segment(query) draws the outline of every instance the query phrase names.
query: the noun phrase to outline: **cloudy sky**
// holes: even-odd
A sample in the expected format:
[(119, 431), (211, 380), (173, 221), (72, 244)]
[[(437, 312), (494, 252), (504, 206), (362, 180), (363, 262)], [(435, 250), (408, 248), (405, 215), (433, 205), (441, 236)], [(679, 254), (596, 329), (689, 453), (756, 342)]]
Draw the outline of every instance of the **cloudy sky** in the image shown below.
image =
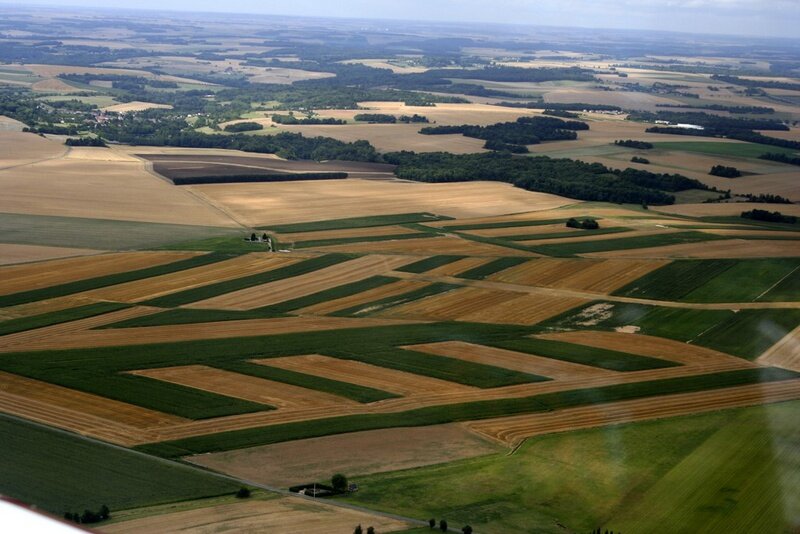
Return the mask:
[(800, 38), (800, 0), (283, 0), (279, 1), (245, 0), (122, 0), (110, 3), (106, 0), (66, 0), (62, 2), (43, 0), (37, 3), (107, 7), (121, 7), (191, 11), (215, 11), (313, 16), (513, 23), (539, 25), (639, 29), (659, 29), (690, 32), (721, 33)]

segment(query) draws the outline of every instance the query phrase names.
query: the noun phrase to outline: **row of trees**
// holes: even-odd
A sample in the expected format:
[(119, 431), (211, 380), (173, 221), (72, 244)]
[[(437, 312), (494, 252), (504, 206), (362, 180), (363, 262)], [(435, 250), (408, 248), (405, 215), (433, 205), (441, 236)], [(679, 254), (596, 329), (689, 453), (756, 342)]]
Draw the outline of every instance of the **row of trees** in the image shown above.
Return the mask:
[(96, 523), (107, 520), (111, 517), (109, 508), (105, 505), (102, 505), (97, 512), (87, 509), (82, 514), (77, 512), (67, 512), (63, 515), (65, 520), (81, 524), (89, 524)]
[(728, 106), (720, 104), (656, 104), (656, 107), (665, 108), (671, 108), (694, 109), (719, 111), (734, 114), (774, 114), (775, 112), (774, 108), (759, 106)]
[(736, 178), (742, 176), (742, 172), (735, 167), (720, 165), (714, 165), (709, 172), (710, 175), (728, 178)]
[(800, 166), (800, 157), (789, 156), (789, 155), (782, 153), (768, 153), (760, 156), (759, 155), (759, 159), (766, 160), (774, 161), (791, 165)]
[(629, 140), (615, 140), (614, 145), (630, 148), (645, 150), (653, 149), (654, 145), (648, 142), (628, 139)]
[(346, 121), (334, 118), (328, 118), (312, 117), (312, 116), (300, 118), (291, 113), (289, 114), (273, 114), (271, 118), (273, 122), (280, 124), (299, 125), (341, 125), (346, 124)]
[(743, 218), (760, 221), (782, 223), (793, 224), (797, 223), (797, 216), (785, 215), (777, 211), (771, 212), (766, 210), (754, 209), (753, 210), (742, 212), (741, 217)]
[(428, 123), (429, 121), (427, 117), (417, 114), (396, 116), (388, 114), (374, 113), (363, 113), (354, 115), (354, 121), (363, 122), (387, 124), (393, 124), (398, 122), (403, 123)]
[(577, 139), (576, 130), (589, 130), (588, 124), (578, 121), (565, 121), (557, 118), (547, 117), (521, 117), (515, 121), (500, 123), (486, 126), (462, 125), (426, 127), (421, 129), (420, 133), (426, 135), (461, 134), (465, 136), (508, 145), (525, 145), (538, 144), (544, 141), (565, 140), (572, 140)]

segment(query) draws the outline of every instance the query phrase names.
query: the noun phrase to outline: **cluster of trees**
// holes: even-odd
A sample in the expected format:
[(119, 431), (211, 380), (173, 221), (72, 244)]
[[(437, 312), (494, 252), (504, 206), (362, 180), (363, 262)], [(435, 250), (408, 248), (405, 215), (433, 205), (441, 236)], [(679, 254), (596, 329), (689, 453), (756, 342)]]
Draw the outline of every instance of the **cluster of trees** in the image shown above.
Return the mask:
[(135, 115), (127, 114), (119, 119), (105, 123), (99, 131), (106, 139), (134, 145), (232, 149), (258, 153), (271, 153), (287, 159), (370, 161), (379, 161), (380, 157), (374, 147), (367, 141), (344, 142), (325, 137), (306, 137), (297, 133), (283, 132), (273, 135), (265, 136), (237, 133), (230, 135), (200, 133), (186, 129), (186, 122), (179, 117), (164, 116), (162, 120), (153, 120), (145, 114), (140, 113)]
[(505, 145), (523, 145), (538, 144), (543, 141), (562, 140), (573, 140), (577, 138), (576, 130), (589, 130), (588, 124), (578, 121), (565, 121), (560, 119), (548, 117), (521, 117), (513, 122), (499, 123), (487, 126), (463, 125), (427, 127), (421, 129), (419, 133), (427, 135), (457, 134)]
[(77, 512), (67, 512), (63, 515), (66, 520), (81, 524), (89, 524), (101, 522), (110, 518), (110, 510), (106, 505), (102, 505), (97, 512), (92, 511), (87, 509), (81, 514)]
[(649, 159), (637, 156), (635, 156), (631, 158), (631, 162), (635, 163), (644, 164), (649, 164), (651, 163)]
[(793, 224), (797, 223), (797, 216), (785, 215), (777, 211), (771, 212), (766, 210), (754, 209), (753, 210), (742, 212), (741, 217), (743, 218), (760, 221)]
[(697, 104), (693, 105), (687, 104), (656, 104), (656, 107), (667, 108), (699, 109), (704, 110), (709, 110), (727, 112), (733, 114), (774, 114), (775, 112), (774, 108), (759, 106), (729, 106), (718, 104), (705, 104), (701, 105)]
[(130, 91), (142, 91), (147, 86), (160, 89), (176, 89), (179, 87), (176, 82), (151, 79), (139, 76), (135, 76), (111, 74), (60, 74), (58, 77), (65, 80), (88, 85), (93, 81), (111, 82), (112, 88)]
[(398, 117), (389, 114), (373, 113), (364, 113), (354, 115), (354, 120), (361, 122), (388, 124), (393, 124), (398, 122), (405, 123), (430, 123), (427, 117), (418, 114), (408, 115), (402, 115)]
[(599, 163), (592, 164), (565, 159), (553, 159), (546, 157), (515, 157), (511, 154), (500, 152), (459, 155), (441, 152), (429, 153), (404, 152), (387, 153), (383, 160), (396, 165), (395, 174), (401, 178), (427, 182), (452, 182), (482, 180), (489, 180), (505, 182), (527, 190), (552, 193), (582, 200), (661, 205), (674, 203), (675, 198), (667, 193), (692, 189), (709, 190), (708, 186), (698, 181), (676, 174), (658, 174), (636, 169), (612, 170)]
[(800, 166), (800, 157), (795, 157), (782, 153), (768, 153), (760, 156), (759, 155), (759, 159), (774, 161), (787, 164), (793, 165)]
[(592, 230), (600, 228), (598, 222), (594, 219), (588, 218), (581, 221), (574, 218), (570, 218), (566, 223), (566, 226), (570, 228)]
[[(438, 524), (438, 528), (443, 532), (447, 532), (449, 527), (448, 528), (448, 523), (445, 519), (441, 519)], [(470, 525), (465, 525), (461, 530), (463, 534), (472, 534), (473, 529)], [(437, 523), (435, 518), (430, 518), (428, 521), (429, 528), (432, 530), (437, 527)]]
[(709, 172), (710, 175), (728, 178), (736, 178), (742, 176), (741, 171), (734, 167), (721, 165), (714, 165)]
[(226, 125), (224, 129), (227, 132), (235, 132), (233, 133), (241, 132), (263, 130), (263, 125), (259, 123), (250, 121), (246, 122), (242, 122), (233, 124)]
[(66, 139), (64, 144), (68, 146), (77, 147), (107, 147), (107, 145), (101, 137), (81, 137), (79, 138), (70, 138)]
[(772, 80), (747, 79), (736, 76), (715, 74), (710, 77), (717, 81), (750, 88), (768, 88), (775, 89), (800, 90), (800, 84), (796, 83), (776, 81)]
[(629, 140), (615, 140), (614, 145), (630, 148), (645, 150), (653, 149), (654, 145), (648, 142), (628, 139)]
[(779, 195), (760, 193), (762, 194), (748, 194), (740, 195), (745, 197), (749, 202), (759, 203), (780, 204), (793, 204), (793, 202), (787, 198), (783, 197)]
[(564, 110), (548, 109), (543, 110), (543, 115), (546, 115), (563, 118), (572, 118), (576, 119), (580, 118), (580, 115), (576, 113)]
[(271, 118), (273, 122), (280, 124), (301, 125), (341, 125), (346, 124), (346, 121), (334, 118), (328, 118), (312, 117), (312, 116), (301, 118), (297, 118), (294, 114), (290, 113), (291, 114), (273, 114)]

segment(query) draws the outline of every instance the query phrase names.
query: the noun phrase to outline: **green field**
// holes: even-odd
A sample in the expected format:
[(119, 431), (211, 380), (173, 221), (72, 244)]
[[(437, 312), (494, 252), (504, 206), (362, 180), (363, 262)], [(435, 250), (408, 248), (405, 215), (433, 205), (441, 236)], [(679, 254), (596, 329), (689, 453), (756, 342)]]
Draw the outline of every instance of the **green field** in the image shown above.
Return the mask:
[(794, 422), (800, 415), (800, 401), (686, 417), (614, 426), (532, 438), (512, 455), (499, 454), (408, 470), (358, 477), (359, 491), (345, 500), (385, 511), (420, 517), (446, 518), (451, 525), (471, 524), (479, 533), (504, 534), (511, 532), (539, 532), (543, 533), (588, 532), (598, 527), (624, 533), (665, 532), (790, 532), (800, 514), (800, 496), (797, 492), (800, 455), (800, 434)]
[(162, 247), (170, 244), (214, 237), (241, 236), (242, 230), (229, 228), (153, 223), (69, 217), (0, 213), (0, 233), (3, 243), (25, 244), (109, 250), (123, 250)]
[(24, 422), (0, 414), (0, 434), (3, 438), (3, 460), (0, 464), (0, 493), (59, 515), (67, 511), (83, 512), (86, 508), (97, 509), (103, 504), (109, 506), (113, 514), (115, 510), (207, 497), (235, 492), (239, 485), (195, 468), (169, 463), (66, 433)]
[(640, 328), (640, 333), (692, 343), (751, 360), (756, 358), (800, 324), (800, 309), (745, 309), (740, 311), (673, 308), (625, 303), (608, 303), (613, 306), (608, 311), (608, 316), (600, 318), (590, 327), (580, 325), (587, 317), (580, 315), (590, 305), (549, 320), (541, 325), (555, 328), (607, 330), (625, 326), (636, 326)]
[(677, 300), (689, 302), (748, 302), (757, 301), (786, 302), (800, 300), (800, 258), (777, 258), (773, 259), (712, 260), (679, 260), (650, 273), (615, 292), (616, 295), (663, 300)]
[(453, 255), (439, 255), (437, 256), (433, 256), (396, 269), (399, 271), (420, 274), (432, 270), (438, 267), (446, 265), (465, 258), (467, 256)]
[[(253, 242), (249, 241), (249, 236), (247, 232), (241, 231), (237, 236), (229, 236), (213, 237), (170, 244), (160, 247), (161, 249), (170, 250), (203, 251), (210, 251), (241, 254), (253, 252), (268, 252), (267, 244), (259, 241)], [(279, 248), (281, 245), (273, 240), (275, 247)]]
[(433, 237), (435, 234), (427, 233), (417, 233), (406, 233), (391, 235), (365, 236), (360, 237), (321, 239), (305, 241), (298, 241), (294, 243), (294, 249), (311, 248), (345, 244), (367, 242), (376, 242), (394, 240), (416, 239)]
[(722, 142), (689, 141), (685, 142), (659, 142), (653, 143), (655, 148), (662, 150), (688, 152), (733, 157), (756, 158), (767, 153), (783, 153), (789, 155), (797, 153), (796, 150), (752, 143), (734, 142)]

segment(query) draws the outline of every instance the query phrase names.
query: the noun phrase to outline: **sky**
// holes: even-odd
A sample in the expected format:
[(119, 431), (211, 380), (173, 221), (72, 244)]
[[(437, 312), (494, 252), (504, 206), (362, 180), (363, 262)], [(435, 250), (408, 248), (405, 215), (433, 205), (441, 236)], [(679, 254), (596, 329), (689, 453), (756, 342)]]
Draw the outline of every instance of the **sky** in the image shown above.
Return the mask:
[(106, 0), (41, 0), (41, 4), (189, 11), (211, 11), (284, 15), (464, 22), (486, 22), (557, 26), (632, 29), (655, 29), (696, 33), (716, 33), (800, 38), (800, 0), (287, 0), (226, 0), (120, 0), (110, 3)]

